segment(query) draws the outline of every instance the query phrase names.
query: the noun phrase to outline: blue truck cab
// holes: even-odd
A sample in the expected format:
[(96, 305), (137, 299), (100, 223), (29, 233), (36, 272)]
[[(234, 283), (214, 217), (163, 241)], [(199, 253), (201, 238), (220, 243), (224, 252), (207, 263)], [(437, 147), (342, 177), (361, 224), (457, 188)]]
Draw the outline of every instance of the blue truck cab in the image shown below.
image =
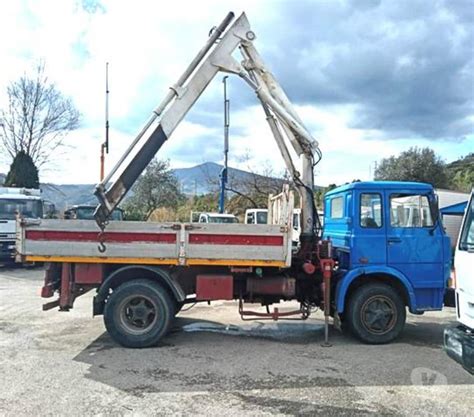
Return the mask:
[(323, 237), (331, 240), (334, 254), (338, 266), (334, 281), (334, 314), (355, 336), (366, 343), (387, 343), (396, 338), (403, 329), (407, 306), (411, 313), (420, 314), (426, 311), (442, 309), (447, 282), (450, 274), (451, 259), (450, 242), (441, 223), (436, 196), (432, 186), (424, 183), (376, 181), (351, 183), (332, 190), (326, 194), (324, 204), (324, 226)]

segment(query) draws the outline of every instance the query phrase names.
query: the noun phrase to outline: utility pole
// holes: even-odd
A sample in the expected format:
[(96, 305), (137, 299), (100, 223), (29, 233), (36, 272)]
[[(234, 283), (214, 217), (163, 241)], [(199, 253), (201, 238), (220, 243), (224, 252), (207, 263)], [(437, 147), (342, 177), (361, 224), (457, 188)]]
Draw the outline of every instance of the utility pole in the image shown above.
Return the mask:
[(109, 63), (107, 61), (106, 66), (106, 91), (105, 114), (105, 141), (101, 145), (100, 168), (100, 179), (101, 183), (104, 178), (105, 153), (109, 154), (109, 99), (108, 76), (108, 67)]
[[(376, 171), (378, 166), (378, 162), (375, 160), (376, 161), (372, 161), (369, 165), (369, 176), (371, 179), (372, 180), (374, 179)], [(373, 165), (373, 170), (372, 168)]]
[(220, 175), (221, 183), (220, 192), (219, 209), (219, 213), (224, 213), (225, 205), (225, 194), (228, 176), (228, 161), (229, 139), (229, 130), (230, 120), (229, 116), (230, 110), (230, 102), (227, 98), (227, 80), (228, 76), (223, 76), (224, 92), (224, 166), (222, 170)]

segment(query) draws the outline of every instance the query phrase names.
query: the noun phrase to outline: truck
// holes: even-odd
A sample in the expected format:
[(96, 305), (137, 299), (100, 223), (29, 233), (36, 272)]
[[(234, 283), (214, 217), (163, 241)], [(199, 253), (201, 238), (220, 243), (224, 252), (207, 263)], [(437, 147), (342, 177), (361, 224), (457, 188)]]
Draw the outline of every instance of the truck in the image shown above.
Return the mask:
[(444, 334), (444, 346), (449, 356), (464, 367), (468, 372), (474, 375), (474, 188), (473, 190), (463, 218), (461, 229), (455, 249), (455, 258), (454, 262), (455, 270), (455, 298), (457, 325), (451, 326), (445, 329)]
[[(252, 209), (246, 209), (245, 216), (244, 220), (245, 224), (267, 224), (268, 220), (268, 209)], [(301, 234), (300, 221), (301, 209), (297, 208), (293, 208), (293, 218), (292, 223), (293, 227), (292, 238), (292, 245), (294, 251), (298, 248), (299, 240), (300, 232)]]
[(268, 209), (258, 208), (253, 208), (251, 209), (247, 209), (245, 212), (244, 223), (247, 224), (267, 224), (268, 214)]
[(441, 310), (450, 273), (451, 256), (450, 241), (441, 223), (436, 195), (431, 185), (420, 183), (377, 181), (373, 182), (357, 182), (333, 189), (325, 195), (324, 206), (325, 211), (323, 237), (331, 240), (338, 265), (334, 280), (336, 284), (334, 303), (335, 312), (346, 326), (364, 341), (374, 343), (392, 340), (393, 336), (405, 321), (405, 305), (412, 314), (422, 314), (427, 311)]
[[(252, 208), (254, 209), (246, 209), (245, 214), (244, 220), (245, 224), (267, 224), (268, 216), (268, 209), (256, 208), (258, 209)], [(296, 250), (299, 244), (299, 238), (301, 231), (300, 223), (301, 209), (299, 208), (294, 208), (293, 213), (293, 235), (292, 239), (293, 243), (293, 249)], [(324, 222), (324, 218), (323, 213), (319, 212), (318, 214), (319, 218), (319, 221), (322, 226)]]
[(0, 262), (14, 262), (15, 256), (15, 240), (16, 236), (15, 231), (16, 215), (19, 214), (26, 218), (38, 219), (43, 217), (43, 202), (40, 189), (35, 189), (12, 187), (0, 187)]
[[(141, 348), (155, 345), (167, 333), (174, 318), (185, 304), (221, 300), (237, 300), (239, 313), (244, 320), (306, 319), (318, 308), (324, 312), (324, 338), (327, 346), (330, 318), (364, 343), (380, 344), (391, 342), (402, 332), (407, 310), (415, 314), (441, 309), (444, 291), (449, 274), (449, 242), (439, 220), (436, 198), (432, 187), (427, 184), (392, 182), (370, 182), (347, 185), (333, 190), (325, 196), (325, 226), (322, 232), (314, 196), (314, 168), (322, 157), (320, 147), (305, 126), (282, 88), (264, 63), (254, 44), (256, 37), (244, 12), (236, 21), (230, 12), (223, 21), (210, 33), (210, 37), (111, 171), (95, 189), (98, 203), (93, 220), (70, 221), (17, 219), (17, 260), (41, 261), (47, 263), (41, 295), (45, 298), (58, 297), (42, 306), (46, 310), (58, 307), (61, 312), (72, 309), (77, 298), (90, 291), (95, 291), (92, 304), (93, 315), (103, 315), (105, 327), (115, 341), (126, 347)], [(211, 223), (167, 223), (112, 221), (110, 216), (148, 164), (219, 71), (237, 75), (255, 92), (292, 180), (292, 187), (285, 183), (281, 193), (269, 199), (267, 224)], [(299, 244), (296, 251), (292, 250), (295, 191), (301, 208)], [(297, 302), (299, 307), (292, 310), (277, 308), (275, 304), (291, 300)], [(238, 48), (244, 60), (239, 63), (232, 55)], [(262, 308), (249, 309), (248, 302), (261, 304)], [(411, 213), (408, 221), (405, 207), (410, 207)]]

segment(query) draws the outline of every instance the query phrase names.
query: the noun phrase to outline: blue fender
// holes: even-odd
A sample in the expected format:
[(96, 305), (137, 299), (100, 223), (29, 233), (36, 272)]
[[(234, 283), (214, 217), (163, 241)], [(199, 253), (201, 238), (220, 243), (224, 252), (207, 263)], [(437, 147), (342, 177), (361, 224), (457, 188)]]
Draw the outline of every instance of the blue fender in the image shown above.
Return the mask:
[(378, 265), (380, 266), (372, 266), (357, 268), (349, 271), (337, 282), (335, 298), (337, 312), (341, 314), (344, 310), (344, 305), (347, 292), (352, 282), (362, 275), (375, 275), (380, 274), (389, 275), (400, 281), (407, 291), (409, 299), (409, 308), (412, 312), (417, 310), (416, 297), (412, 286), (408, 279), (398, 270), (390, 267)]

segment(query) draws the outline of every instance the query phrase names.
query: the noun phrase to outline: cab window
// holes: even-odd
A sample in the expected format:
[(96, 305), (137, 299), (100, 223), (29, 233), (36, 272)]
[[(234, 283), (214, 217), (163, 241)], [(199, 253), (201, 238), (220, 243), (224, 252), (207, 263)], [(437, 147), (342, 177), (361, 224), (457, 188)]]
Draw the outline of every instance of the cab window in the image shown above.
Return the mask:
[(362, 193), (360, 197), (360, 226), (364, 228), (378, 228), (382, 227), (382, 208), (381, 195), (376, 193)]
[(333, 218), (342, 218), (343, 216), (343, 202), (344, 200), (342, 196), (330, 199), (330, 217)]
[(430, 205), (427, 195), (409, 195), (393, 194), (390, 198), (390, 223), (392, 227), (407, 228), (433, 227), (433, 222)]
[(468, 208), (466, 212), (464, 224), (462, 229), (461, 234), (459, 245), (459, 249), (465, 251), (474, 251), (474, 200), (471, 200), (470, 206)]

